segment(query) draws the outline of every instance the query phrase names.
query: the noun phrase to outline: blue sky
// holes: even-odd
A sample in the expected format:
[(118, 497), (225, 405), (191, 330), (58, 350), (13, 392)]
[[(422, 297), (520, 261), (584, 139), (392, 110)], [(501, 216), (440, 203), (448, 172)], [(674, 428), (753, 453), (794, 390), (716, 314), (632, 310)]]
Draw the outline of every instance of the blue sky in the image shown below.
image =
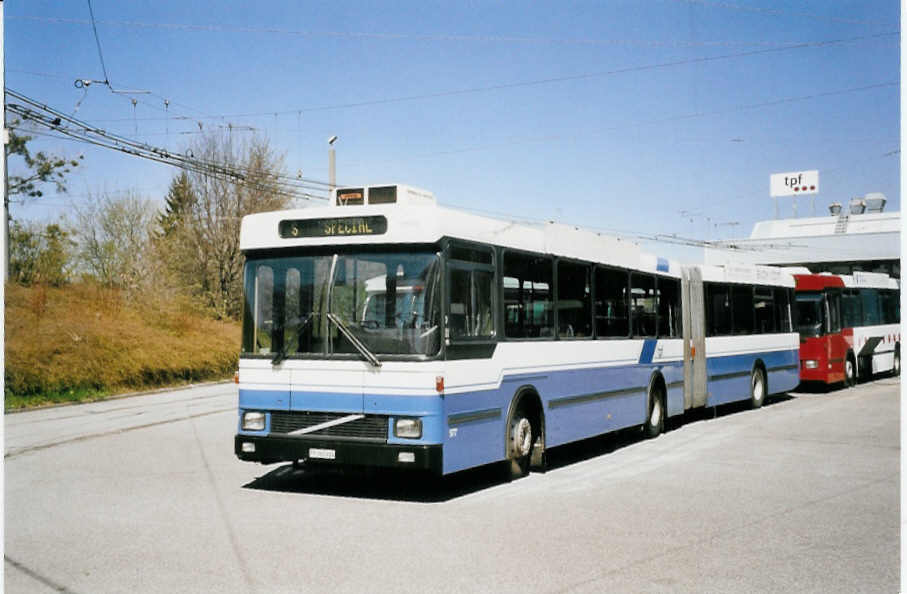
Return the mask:
[[(775, 216), (768, 185), (770, 173), (818, 168), (822, 193), (815, 200), (820, 215), (830, 203), (873, 192), (886, 193), (890, 210), (900, 210), (899, 149), (899, 4), (896, 0), (798, 3), (745, 0), (672, 0), (589, 2), (204, 2), (123, 2), (92, 0), (107, 76), (115, 88), (150, 90), (152, 94), (120, 95), (94, 84), (85, 92), (72, 86), (76, 78), (104, 79), (86, 1), (48, 2), (5, 2), (6, 86), (71, 115), (98, 126), (169, 150), (184, 150), (200, 127), (252, 127), (284, 157), (286, 172), (327, 181), (327, 138), (337, 134), (337, 180), (342, 184), (401, 182), (429, 189), (446, 205), (639, 234), (675, 234), (702, 239), (747, 236), (754, 222)], [(85, 159), (69, 180), (69, 196), (48, 195), (27, 205), (13, 205), (13, 217), (43, 220), (58, 218), (89, 193), (133, 191), (160, 202), (175, 171), (166, 166), (71, 141), (36, 136), (33, 148)], [(799, 215), (811, 213), (812, 200), (800, 198)], [(782, 214), (791, 215), (790, 199), (781, 201)], [(659, 250), (687, 254), (683, 249), (663, 246)]]

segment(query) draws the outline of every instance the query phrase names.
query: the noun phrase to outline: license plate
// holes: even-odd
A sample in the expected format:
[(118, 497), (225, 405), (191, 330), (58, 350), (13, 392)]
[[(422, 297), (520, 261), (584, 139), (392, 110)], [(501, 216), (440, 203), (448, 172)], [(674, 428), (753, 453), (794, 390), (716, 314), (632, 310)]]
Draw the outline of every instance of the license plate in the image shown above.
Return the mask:
[(335, 450), (329, 449), (309, 448), (309, 457), (315, 459), (319, 459), (334, 460), (336, 456)]

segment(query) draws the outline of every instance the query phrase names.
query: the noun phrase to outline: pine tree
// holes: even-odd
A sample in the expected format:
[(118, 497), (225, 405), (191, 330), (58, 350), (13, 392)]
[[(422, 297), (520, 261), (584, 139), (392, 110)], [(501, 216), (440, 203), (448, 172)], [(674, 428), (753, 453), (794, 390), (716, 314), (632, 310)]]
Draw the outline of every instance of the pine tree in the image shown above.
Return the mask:
[(165, 201), (165, 207), (158, 219), (161, 236), (166, 237), (172, 235), (179, 226), (196, 201), (196, 198), (189, 175), (185, 172), (182, 172), (172, 180)]

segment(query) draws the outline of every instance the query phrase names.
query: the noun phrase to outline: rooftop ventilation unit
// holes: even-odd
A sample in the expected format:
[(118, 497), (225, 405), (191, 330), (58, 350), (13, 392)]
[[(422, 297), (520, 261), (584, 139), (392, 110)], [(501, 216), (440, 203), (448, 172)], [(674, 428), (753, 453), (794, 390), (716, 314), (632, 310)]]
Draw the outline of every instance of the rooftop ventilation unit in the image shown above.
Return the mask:
[(829, 211), (832, 216), (839, 216), (842, 210), (842, 206), (839, 202), (835, 202), (829, 205)]
[(855, 198), (850, 201), (850, 210), (851, 214), (863, 214), (866, 209), (866, 205), (865, 201), (861, 198)]
[(864, 198), (867, 213), (879, 213), (883, 212), (884, 207), (887, 201), (886, 197), (881, 193), (867, 193)]

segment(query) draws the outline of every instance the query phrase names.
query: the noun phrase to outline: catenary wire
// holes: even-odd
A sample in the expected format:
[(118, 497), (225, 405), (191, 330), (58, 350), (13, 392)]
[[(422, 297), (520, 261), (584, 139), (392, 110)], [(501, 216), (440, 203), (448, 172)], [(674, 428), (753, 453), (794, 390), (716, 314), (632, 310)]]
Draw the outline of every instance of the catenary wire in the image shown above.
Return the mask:
[[(771, 48), (676, 60), (624, 67), (605, 71), (592, 72), (499, 84), (441, 91), (436, 92), (336, 104), (252, 112), (212, 115), (207, 119), (214, 119), (296, 115), (299, 113), (335, 110), (457, 96), (582, 80), (696, 64), (789, 51), (799, 49), (825, 47), (900, 35), (897, 31), (876, 34), (801, 43), (777, 48)], [(133, 122), (132, 118), (116, 118), (114, 119), (96, 119), (95, 122), (115, 122), (126, 121)], [(162, 121), (168, 118), (144, 118), (139, 121)]]

